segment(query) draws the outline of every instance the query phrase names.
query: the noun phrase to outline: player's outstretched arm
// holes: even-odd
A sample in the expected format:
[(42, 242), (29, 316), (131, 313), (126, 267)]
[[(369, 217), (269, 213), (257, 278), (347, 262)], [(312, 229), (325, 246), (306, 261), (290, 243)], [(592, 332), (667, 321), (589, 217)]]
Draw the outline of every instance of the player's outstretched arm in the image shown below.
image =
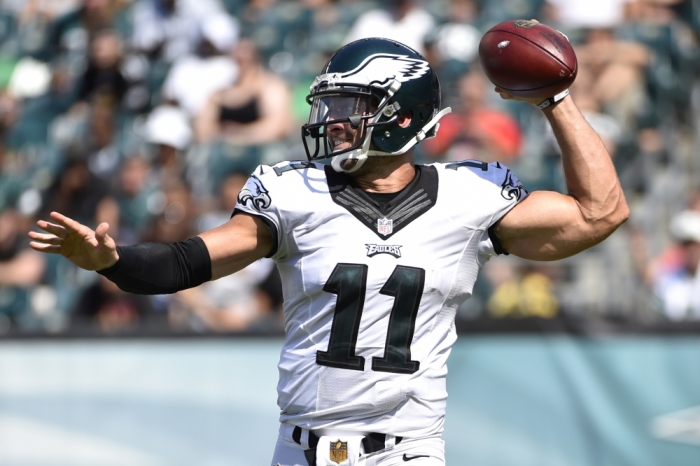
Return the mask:
[[(498, 224), (495, 231), (505, 250), (520, 257), (535, 260), (556, 260), (576, 254), (602, 241), (626, 221), (629, 215), (629, 210), (610, 156), (600, 139), (581, 114), (571, 97), (567, 96), (558, 105), (544, 110), (561, 150), (564, 173), (568, 191), (566, 195), (548, 191), (535, 191), (508, 213)], [(501, 93), (504, 98), (511, 97)]]
[(273, 248), (273, 239), (262, 221), (259, 217), (239, 212), (223, 225), (203, 233), (199, 234), (208, 249), (211, 260), (212, 281), (242, 269), (253, 262), (267, 256)]
[(114, 282), (125, 291), (142, 294), (156, 294), (173, 293), (237, 271), (272, 251), (272, 237), (260, 219), (243, 213), (237, 214), (224, 225), (182, 242), (166, 244), (160, 243), (143, 243), (132, 246), (117, 247), (114, 241), (107, 233), (109, 226), (104, 222), (94, 231), (88, 227), (53, 211), (50, 216), (56, 223), (40, 220), (37, 225), (47, 233), (30, 232), (31, 247), (38, 251), (62, 255), (81, 268), (98, 271)]

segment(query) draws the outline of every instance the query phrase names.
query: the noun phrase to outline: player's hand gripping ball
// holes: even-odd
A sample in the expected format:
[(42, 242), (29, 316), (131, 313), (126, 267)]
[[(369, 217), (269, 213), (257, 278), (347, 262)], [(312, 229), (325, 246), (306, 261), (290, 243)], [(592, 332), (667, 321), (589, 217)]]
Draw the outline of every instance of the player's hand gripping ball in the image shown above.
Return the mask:
[(576, 55), (566, 36), (560, 32), (536, 21), (528, 20), (510, 20), (494, 26), (484, 34), (479, 45), (479, 55), (483, 70), (491, 82), (511, 95), (526, 98), (540, 98), (545, 99), (556, 95), (570, 87), (576, 77), (578, 69)]

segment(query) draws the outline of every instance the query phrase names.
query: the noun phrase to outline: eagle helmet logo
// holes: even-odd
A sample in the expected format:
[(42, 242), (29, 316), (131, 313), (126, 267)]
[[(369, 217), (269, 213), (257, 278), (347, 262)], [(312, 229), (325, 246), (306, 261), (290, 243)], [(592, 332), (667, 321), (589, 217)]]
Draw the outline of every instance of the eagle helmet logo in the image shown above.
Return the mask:
[(426, 74), (430, 69), (428, 62), (424, 60), (409, 57), (408, 55), (402, 55), (382, 53), (377, 53), (369, 56), (355, 68), (345, 73), (341, 73), (337, 75), (343, 81), (371, 83), (372, 82), (380, 82), (389, 85), (393, 78), (401, 83), (418, 78)]

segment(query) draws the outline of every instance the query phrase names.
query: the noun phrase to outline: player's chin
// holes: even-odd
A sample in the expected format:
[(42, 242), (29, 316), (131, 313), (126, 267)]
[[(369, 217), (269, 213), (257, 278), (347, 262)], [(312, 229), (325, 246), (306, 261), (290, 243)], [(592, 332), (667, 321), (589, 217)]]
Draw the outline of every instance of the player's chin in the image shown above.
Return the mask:
[(341, 142), (334, 146), (333, 147), (333, 153), (345, 150), (351, 148), (352, 144), (349, 142)]

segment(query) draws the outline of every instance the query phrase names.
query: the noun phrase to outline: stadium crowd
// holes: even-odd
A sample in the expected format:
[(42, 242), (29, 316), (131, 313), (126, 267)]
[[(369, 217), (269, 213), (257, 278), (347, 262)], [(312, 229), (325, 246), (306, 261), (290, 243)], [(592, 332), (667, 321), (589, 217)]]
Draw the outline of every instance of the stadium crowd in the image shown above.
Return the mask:
[(500, 100), (479, 68), (478, 45), (481, 35), (496, 23), (515, 18), (535, 18), (562, 31), (575, 46), (580, 69), (570, 93), (611, 152), (633, 213), (628, 223), (603, 243), (568, 260), (537, 264), (503, 255), (488, 262), (471, 299), (460, 308), (460, 318), (584, 316), (588, 318), (644, 321), (700, 319), (700, 73), (700, 0), (346, 0), (3, 0), (0, 9), (0, 335), (10, 332), (125, 331), (144, 329), (180, 332), (280, 331), (282, 307), (279, 280), (273, 264), (265, 259), (234, 275), (178, 294), (148, 297), (126, 294), (97, 274), (79, 269), (60, 257), (42, 255), (29, 249), (26, 232), (54, 209), (93, 227), (106, 220), (120, 245), (144, 241), (180, 241), (228, 220), (247, 175), (259, 164), (306, 158), (299, 132), (309, 113), (305, 98), (311, 82), (333, 51), (351, 40), (380, 34), (402, 42), (423, 53), (440, 75), (444, 104), (454, 111), (444, 119), (437, 137), (417, 146), (420, 163), (469, 159), (503, 162), (513, 169), (527, 189), (565, 190), (553, 136), (539, 110), (526, 104)]

